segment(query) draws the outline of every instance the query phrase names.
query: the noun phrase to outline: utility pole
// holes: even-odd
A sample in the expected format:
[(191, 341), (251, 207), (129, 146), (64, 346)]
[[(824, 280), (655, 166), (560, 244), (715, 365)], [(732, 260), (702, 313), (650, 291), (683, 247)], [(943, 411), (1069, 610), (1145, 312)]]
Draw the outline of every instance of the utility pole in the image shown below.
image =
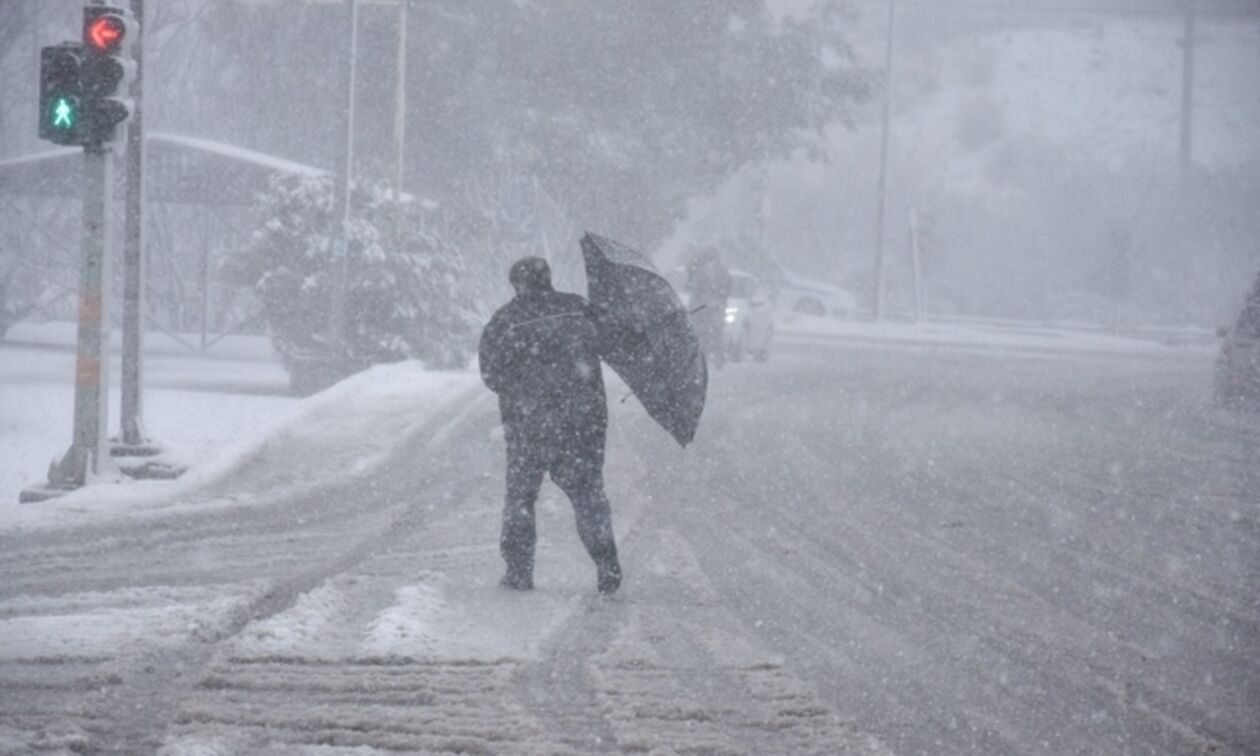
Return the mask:
[(347, 104), (345, 118), (344, 149), (341, 154), (338, 193), (334, 207), (340, 215), (340, 221), (336, 226), (336, 237), (333, 241), (333, 292), (330, 313), (330, 345), (333, 351), (334, 369), (339, 373), (345, 368), (344, 363), (349, 355), (346, 345), (346, 307), (348, 292), (348, 234), (351, 211), (351, 173), (353, 169), (358, 10), (358, 0), (347, 0), (348, 5), (350, 46), (346, 70), (346, 82)]
[(893, 76), (893, 45), (895, 28), (896, 0), (889, 0), (885, 65), (885, 96), (883, 106), (877, 214), (877, 227), (873, 314), (875, 320), (881, 320), (884, 315), (884, 285), (886, 273), (885, 238), (885, 219), (887, 207), (887, 170), (891, 109), (891, 100)]
[(125, 210), (124, 215), (122, 345), (120, 426), (120, 451), (140, 451), (146, 442), (142, 419), (143, 408), (142, 395), (143, 355), (142, 327), (144, 294), (143, 195), (143, 153), (142, 108), (144, 0), (131, 0), (131, 10), (141, 32), (133, 42), (132, 55), (136, 68), (130, 95), (134, 104), (127, 137)]
[(768, 238), (768, 228), (770, 220), (771, 202), (769, 195), (769, 165), (763, 162), (759, 168), (754, 184), (757, 205), (756, 218), (757, 243), (760, 248), (758, 252), (759, 255), (769, 249)]
[(394, 191), (396, 205), (395, 228), (395, 238), (401, 241), (403, 221), (402, 194), (405, 143), (406, 75), (406, 63), (407, 29), (409, 0), (399, 0), (399, 8), (396, 75), (394, 134), (395, 162)]
[(1196, 0), (1185, 0), (1185, 11), (1183, 45), (1182, 89), (1180, 121), (1180, 178), (1183, 185), (1188, 181), (1192, 165), (1193, 129), (1193, 98), (1196, 25)]
[(926, 311), (922, 273), (919, 228), (917, 208), (912, 207), (909, 212), (908, 225), (912, 270), (912, 287), (914, 315), (914, 320), (919, 323), (924, 319)]

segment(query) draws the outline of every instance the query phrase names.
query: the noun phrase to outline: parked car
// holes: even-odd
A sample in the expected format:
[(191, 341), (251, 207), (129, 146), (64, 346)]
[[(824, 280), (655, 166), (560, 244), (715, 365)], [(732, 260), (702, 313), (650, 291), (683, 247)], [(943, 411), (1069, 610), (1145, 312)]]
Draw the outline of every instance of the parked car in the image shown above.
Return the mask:
[(745, 355), (751, 355), (755, 361), (764, 362), (769, 358), (774, 328), (770, 295), (763, 284), (755, 277), (743, 271), (731, 270), (732, 288), (725, 314), (724, 339), (729, 358), (736, 362), (741, 361)]
[(825, 282), (813, 280), (785, 272), (778, 281), (777, 306), (780, 311), (817, 316), (828, 316), (846, 318), (854, 317), (859, 312), (856, 297), (846, 290)]
[(1235, 325), (1232, 329), (1221, 328), (1222, 344), (1215, 364), (1215, 396), (1218, 403), (1224, 406), (1247, 406), (1260, 408), (1260, 277), (1258, 275), (1256, 285), (1248, 297)]

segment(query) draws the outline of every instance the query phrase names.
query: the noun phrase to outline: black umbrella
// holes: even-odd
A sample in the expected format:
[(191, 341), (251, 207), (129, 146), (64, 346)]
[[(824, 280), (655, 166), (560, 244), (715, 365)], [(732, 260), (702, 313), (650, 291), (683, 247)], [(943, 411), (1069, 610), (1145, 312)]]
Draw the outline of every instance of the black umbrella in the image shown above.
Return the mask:
[(604, 347), (602, 357), (625, 381), (650, 415), (683, 446), (693, 440), (704, 405), (707, 387), (707, 370), (703, 354), (686, 309), (668, 281), (640, 253), (609, 239), (587, 233), (581, 241), (588, 282), (588, 295)]

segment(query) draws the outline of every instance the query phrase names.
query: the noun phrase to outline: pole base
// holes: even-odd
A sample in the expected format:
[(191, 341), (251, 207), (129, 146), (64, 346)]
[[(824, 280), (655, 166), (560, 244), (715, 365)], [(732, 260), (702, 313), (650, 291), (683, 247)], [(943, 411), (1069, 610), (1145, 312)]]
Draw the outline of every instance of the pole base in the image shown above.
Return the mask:
[(110, 454), (119, 471), (130, 478), (140, 480), (168, 480), (178, 478), (188, 469), (184, 466), (161, 460), (165, 450), (160, 444), (147, 439), (135, 444), (129, 444), (116, 437), (110, 440)]
[(80, 486), (66, 487), (57, 487), (50, 485), (36, 486), (22, 490), (19, 494), (19, 503), (22, 504), (42, 502), (57, 498), (76, 490)]
[(125, 443), (119, 439), (115, 438), (110, 440), (110, 454), (114, 459), (139, 457), (143, 458), (159, 456), (163, 451), (163, 447), (147, 439), (135, 444)]
[(22, 490), (19, 494), (19, 503), (32, 503), (46, 501), (77, 490), (85, 485), (95, 466), (95, 450), (73, 443), (61, 460), (55, 460), (50, 464), (47, 483)]
[(47, 488), (57, 490), (67, 491), (76, 489), (83, 486), (94, 467), (95, 451), (85, 446), (73, 443), (60, 461), (55, 461), (49, 465), (49, 470)]
[(129, 461), (118, 461), (118, 468), (124, 475), (137, 480), (172, 480), (181, 476), (188, 469), (183, 466), (159, 461), (155, 459), (150, 459), (139, 461), (133, 459)]

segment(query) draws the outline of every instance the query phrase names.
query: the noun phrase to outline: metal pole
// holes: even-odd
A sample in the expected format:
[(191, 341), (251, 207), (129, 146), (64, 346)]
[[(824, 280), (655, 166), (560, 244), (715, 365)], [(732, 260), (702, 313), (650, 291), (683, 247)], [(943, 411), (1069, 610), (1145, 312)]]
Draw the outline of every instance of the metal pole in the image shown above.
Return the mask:
[(209, 254), (205, 244), (201, 245), (199, 272), (199, 326), (200, 332), (199, 337), (199, 349), (202, 353), (206, 350), (208, 341), (209, 277)]
[(889, 0), (885, 64), (886, 78), (883, 108), (877, 214), (877, 229), (873, 313), (876, 320), (882, 319), (884, 314), (884, 282), (886, 274), (885, 239), (885, 219), (887, 207), (887, 169), (891, 108), (891, 98), (893, 75), (893, 45), (895, 26), (895, 0)]
[(758, 185), (759, 195), (757, 199), (757, 231), (758, 237), (757, 241), (760, 247), (760, 253), (769, 249), (768, 238), (768, 226), (770, 221), (771, 203), (769, 193), (769, 165), (763, 164), (760, 171)]
[(350, 199), (351, 176), (353, 169), (355, 118), (355, 99), (357, 71), (357, 38), (358, 16), (358, 0), (349, 0), (350, 18), (350, 56), (348, 74), (345, 155), (345, 169), (341, 176), (344, 183), (343, 199), (343, 221), (349, 221), (351, 204)]
[(916, 322), (923, 320), (925, 313), (921, 264), (917, 208), (912, 207), (909, 212), (908, 228), (909, 232), (911, 252), (914, 317)]
[(402, 194), (405, 143), (406, 73), (406, 61), (407, 29), (409, 0), (399, 0), (399, 22), (397, 48), (397, 71), (395, 97), (395, 119), (394, 123), (395, 161), (394, 191), (396, 204), (395, 232), (396, 238), (400, 238), (403, 219), (401, 200)]
[(144, 0), (131, 0), (131, 8), (140, 32), (132, 47), (136, 70), (130, 93), (134, 103), (133, 115), (128, 126), (127, 140), (123, 262), (122, 355), (121, 377), (120, 438), (125, 446), (138, 446), (145, 443), (142, 415), (143, 411), (142, 388), (143, 356), (142, 316), (144, 297), (143, 189), (143, 157), (142, 102)]
[(333, 246), (334, 285), (330, 318), (331, 345), (334, 351), (333, 358), (342, 359), (348, 356), (346, 345), (346, 303), (348, 292), (348, 231), (351, 212), (351, 174), (353, 169), (356, 71), (357, 63), (358, 0), (348, 0), (349, 10), (350, 51), (347, 69), (347, 107), (345, 121), (345, 147), (340, 174), (340, 220)]
[(1183, 52), (1182, 91), (1180, 121), (1180, 178), (1183, 184), (1188, 180), (1191, 168), (1193, 139), (1193, 96), (1196, 28), (1196, 0), (1185, 0), (1185, 10)]
[(108, 468), (108, 356), (109, 331), (107, 322), (108, 264), (107, 245), (112, 226), (109, 211), (113, 182), (113, 152), (98, 145), (86, 147), (84, 153), (84, 188), (81, 277), (77, 347), (74, 424), (72, 445), (59, 464), (55, 464), (50, 468), (49, 484), (52, 489), (71, 489), (85, 485), (90, 474), (99, 474)]

